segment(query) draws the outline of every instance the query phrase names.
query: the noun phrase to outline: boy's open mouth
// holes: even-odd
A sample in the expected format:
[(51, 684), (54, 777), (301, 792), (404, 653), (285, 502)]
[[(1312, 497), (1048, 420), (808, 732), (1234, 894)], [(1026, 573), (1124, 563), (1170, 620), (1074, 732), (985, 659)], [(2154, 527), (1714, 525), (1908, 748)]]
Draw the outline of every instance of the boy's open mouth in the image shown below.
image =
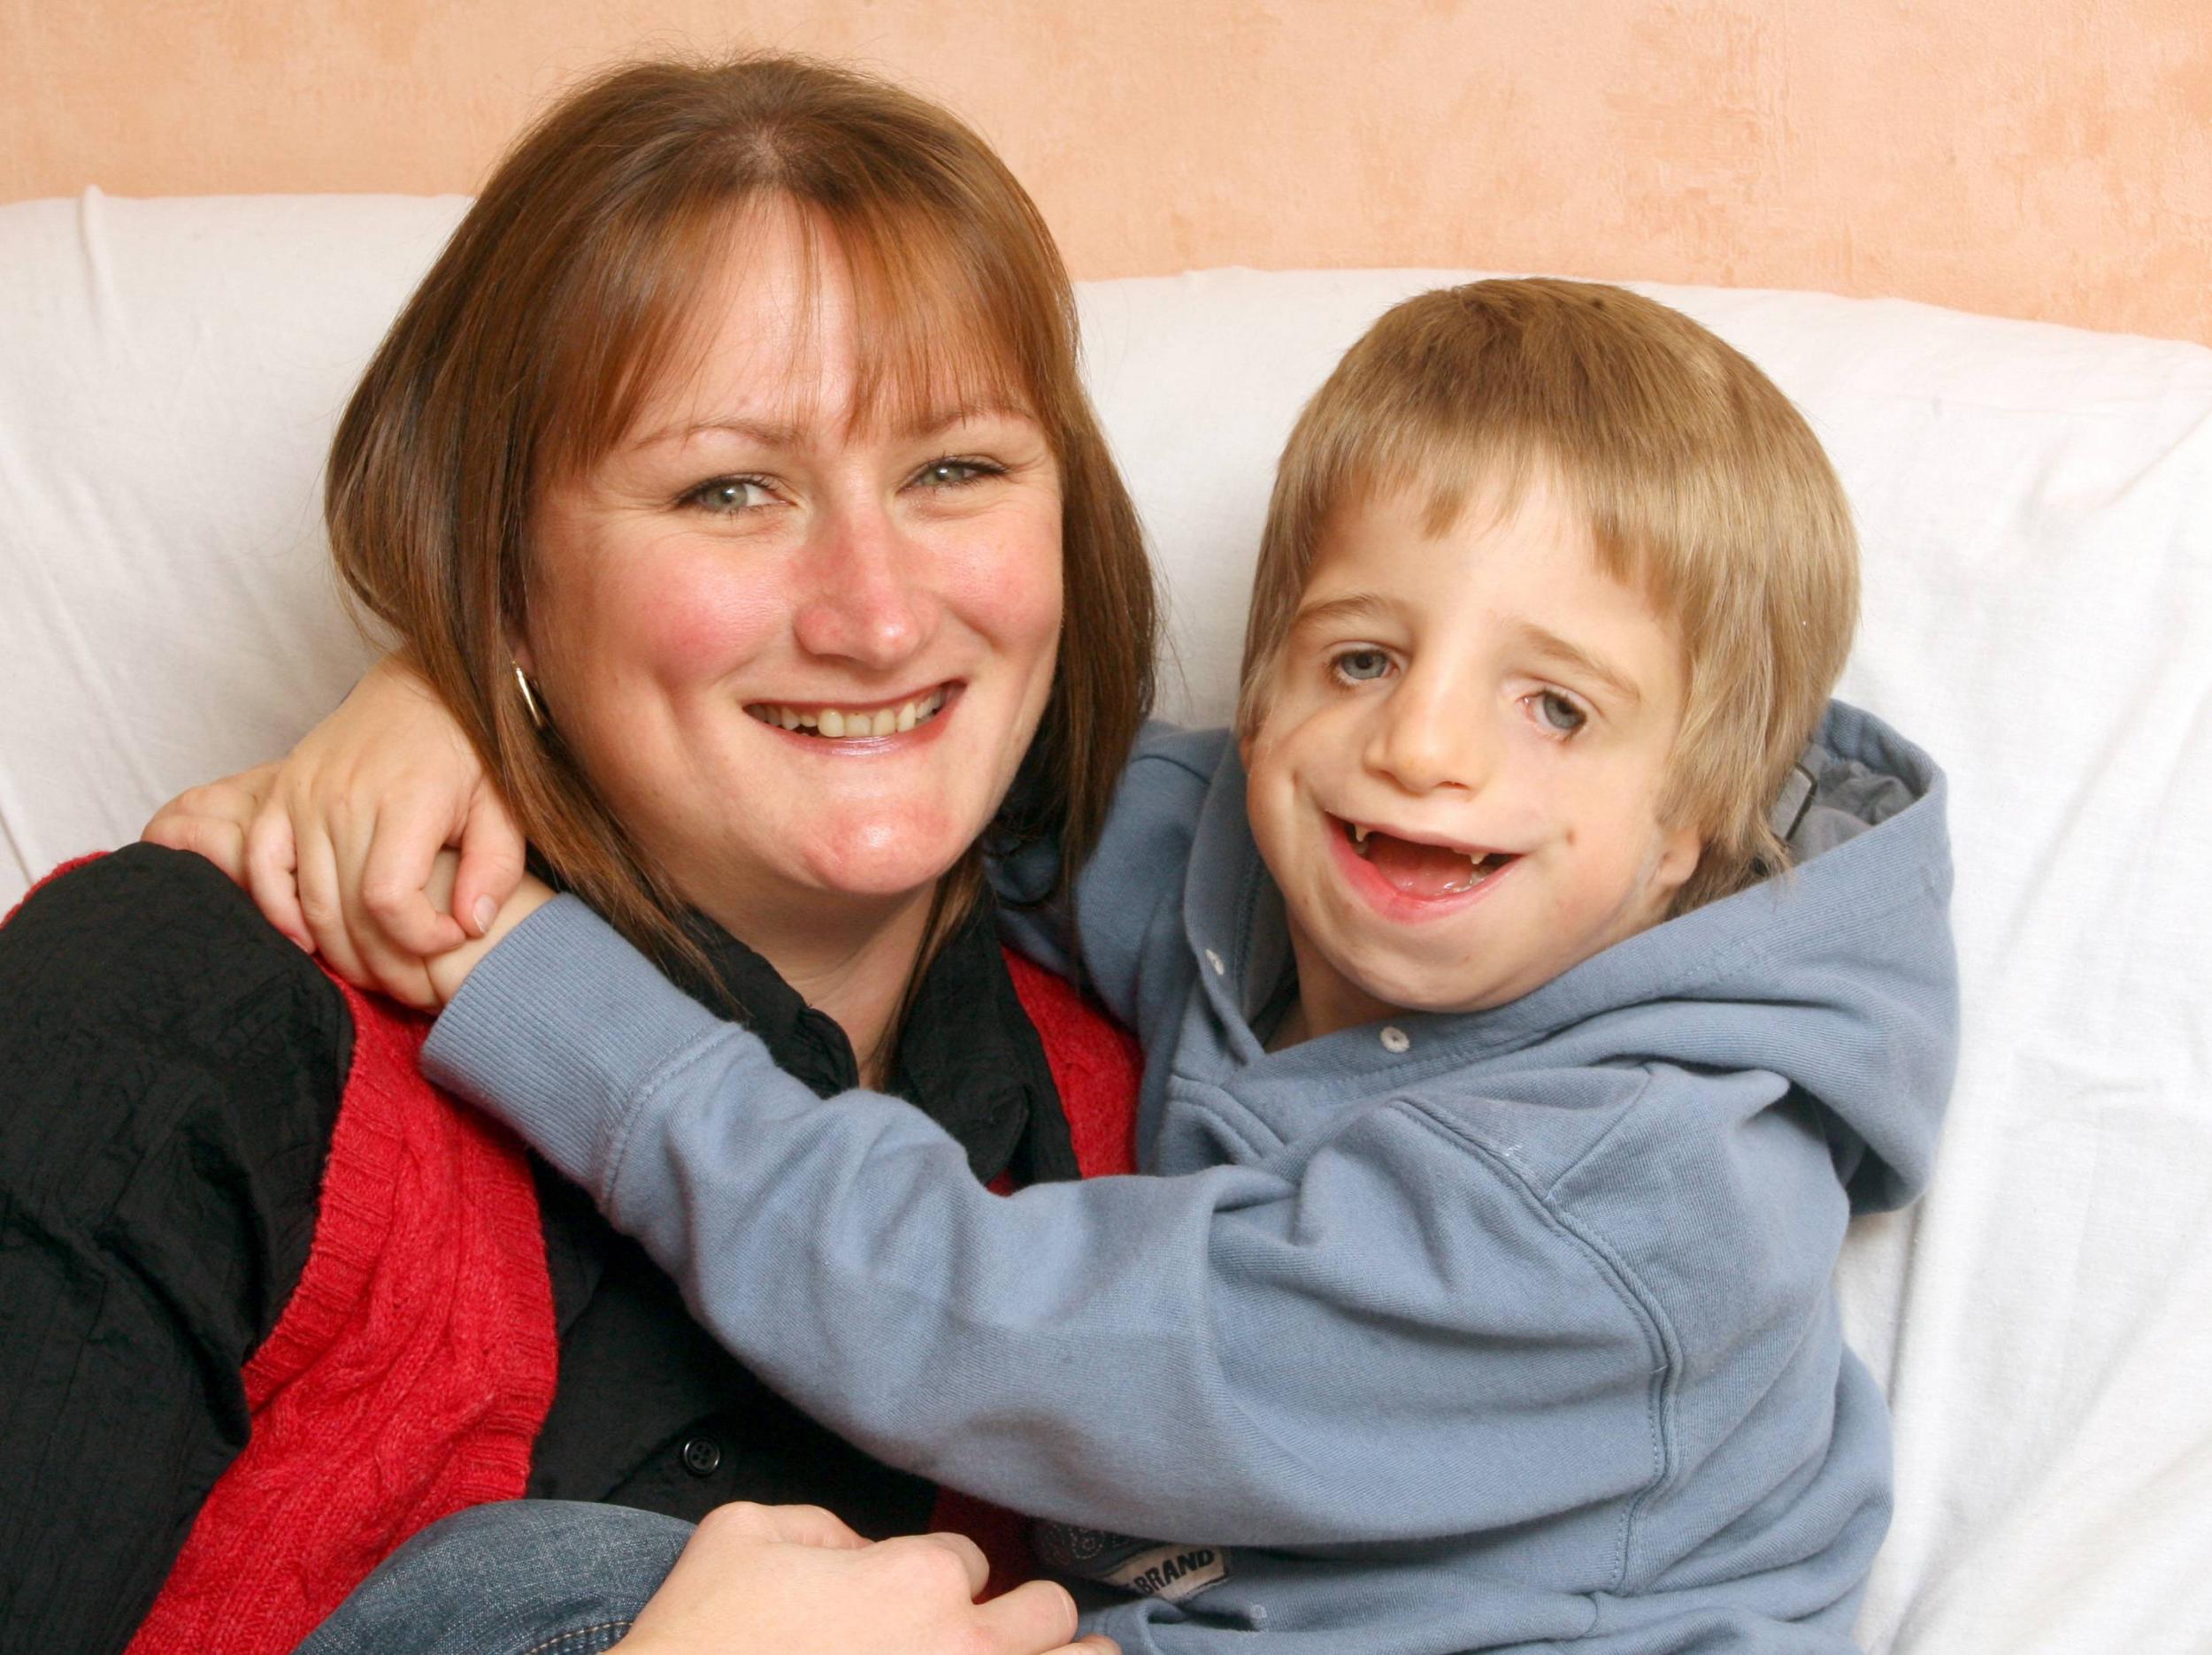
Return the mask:
[(1354, 852), (1371, 864), (1387, 884), (1409, 897), (1433, 899), (1468, 892), (1517, 859), (1516, 854), (1499, 851), (1471, 851), (1452, 846), (1419, 842), (1340, 818), (1338, 822)]

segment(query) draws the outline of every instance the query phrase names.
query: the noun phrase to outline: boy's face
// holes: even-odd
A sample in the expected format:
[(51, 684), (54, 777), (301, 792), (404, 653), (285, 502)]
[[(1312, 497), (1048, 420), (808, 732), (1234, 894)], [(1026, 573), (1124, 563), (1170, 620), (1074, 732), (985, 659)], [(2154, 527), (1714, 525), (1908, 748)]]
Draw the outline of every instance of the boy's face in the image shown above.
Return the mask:
[(1656, 813), (1684, 702), (1683, 667), (1673, 632), (1637, 592), (1601, 572), (1581, 518), (1535, 481), (1509, 517), (1480, 498), (1439, 537), (1425, 533), (1419, 500), (1398, 494), (1336, 514), (1330, 522), (1281, 652), (1258, 727), (1244, 744), (1249, 818), (1260, 851), (1285, 894), (1302, 988), (1298, 1034), (1308, 1038), (1403, 1010), (1472, 1010), (1506, 1003), (1659, 919), (1699, 860), (1695, 830), (1662, 827)]

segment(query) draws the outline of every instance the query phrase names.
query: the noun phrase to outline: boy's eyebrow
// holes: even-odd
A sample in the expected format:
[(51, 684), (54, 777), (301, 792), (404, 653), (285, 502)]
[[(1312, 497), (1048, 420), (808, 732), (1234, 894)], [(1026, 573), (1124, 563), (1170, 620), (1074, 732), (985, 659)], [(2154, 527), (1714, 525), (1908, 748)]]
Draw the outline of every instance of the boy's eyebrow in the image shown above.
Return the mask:
[(1582, 672), (1605, 685), (1631, 705), (1640, 705), (1642, 697), (1637, 686), (1595, 655), (1553, 632), (1531, 622), (1517, 622), (1514, 630), (1522, 640), (1538, 651)]
[(1327, 600), (1302, 604), (1294, 615), (1288, 630), (1298, 630), (1319, 624), (1370, 619), (1393, 619), (1395, 607), (1378, 594), (1361, 592)]

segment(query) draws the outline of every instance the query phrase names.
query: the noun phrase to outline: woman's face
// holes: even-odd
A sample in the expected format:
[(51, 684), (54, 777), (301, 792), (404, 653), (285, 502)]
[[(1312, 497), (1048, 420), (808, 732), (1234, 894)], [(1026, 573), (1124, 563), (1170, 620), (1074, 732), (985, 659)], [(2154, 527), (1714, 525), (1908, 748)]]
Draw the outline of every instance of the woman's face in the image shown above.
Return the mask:
[(528, 629), (517, 656), (541, 684), (549, 716), (611, 808), (688, 900), (728, 924), (828, 918), (824, 903), (895, 903), (926, 892), (982, 831), (1010, 785), (1048, 701), (1063, 606), (1059, 471), (1042, 430), (1025, 410), (947, 402), (913, 418), (853, 418), (858, 364), (850, 285), (833, 255), (807, 261), (803, 224), (789, 211), (768, 211), (756, 219), (705, 295), (704, 342), (648, 399), (634, 429), (585, 474), (544, 490), (535, 522)]

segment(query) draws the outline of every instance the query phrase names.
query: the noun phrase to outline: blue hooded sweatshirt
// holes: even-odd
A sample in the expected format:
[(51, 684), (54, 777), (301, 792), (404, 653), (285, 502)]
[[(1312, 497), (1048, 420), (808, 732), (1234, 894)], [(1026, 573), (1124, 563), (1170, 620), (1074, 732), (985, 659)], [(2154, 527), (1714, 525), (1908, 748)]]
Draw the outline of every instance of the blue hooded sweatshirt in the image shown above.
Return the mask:
[(1850, 1622), (1890, 1512), (1890, 1451), (1883, 1397), (1844, 1343), (1831, 1276), (1849, 1216), (1908, 1201), (1924, 1182), (1955, 1060), (1956, 1006), (1942, 778), (1928, 758), (1868, 715), (1836, 706), (1812, 750), (1792, 871), (1624, 940), (1513, 1003), (1473, 1015), (1408, 1015), (1268, 1053), (1262, 1031), (1284, 1002), (1292, 964), (1280, 899), (1251, 841), (1235, 747), (1219, 732), (1152, 737), (1132, 764), (1076, 902), (1087, 979), (1145, 1041), (1139, 1176), (986, 1193), (953, 1139), (898, 1100), (858, 1092), (824, 1100), (774, 1068), (759, 1042), (676, 991), (579, 901), (561, 897), (523, 923), (470, 977), (425, 1048), (429, 1073), (511, 1122), (676, 1276), (703, 1322), (765, 1378), (879, 1458), (1042, 1518), (1041, 1549), (1059, 1567), (1118, 1589), (1084, 1618), (1134, 1655), (1265, 1649), (1276, 1655), (1437, 1655), (1569, 1647), (1594, 1655), (1850, 1651)]

